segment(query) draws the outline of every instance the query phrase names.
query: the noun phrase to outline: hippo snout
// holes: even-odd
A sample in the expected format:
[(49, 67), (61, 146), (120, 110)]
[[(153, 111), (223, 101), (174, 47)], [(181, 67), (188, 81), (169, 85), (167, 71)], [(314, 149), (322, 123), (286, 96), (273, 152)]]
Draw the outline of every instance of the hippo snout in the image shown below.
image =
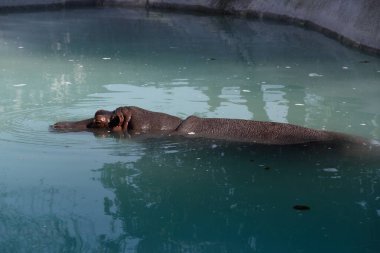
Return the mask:
[(90, 119), (78, 121), (66, 121), (58, 122), (50, 126), (50, 129), (54, 131), (83, 131), (88, 129), (89, 125), (90, 125), (93, 123), (93, 119), (92, 118)]
[(68, 123), (64, 122), (58, 122), (50, 126), (52, 129), (63, 129), (68, 128), (70, 127)]
[(75, 127), (75, 124), (72, 123), (74, 122), (58, 122), (50, 126), (51, 131), (52, 130), (61, 131), (67, 131), (72, 130), (78, 127)]

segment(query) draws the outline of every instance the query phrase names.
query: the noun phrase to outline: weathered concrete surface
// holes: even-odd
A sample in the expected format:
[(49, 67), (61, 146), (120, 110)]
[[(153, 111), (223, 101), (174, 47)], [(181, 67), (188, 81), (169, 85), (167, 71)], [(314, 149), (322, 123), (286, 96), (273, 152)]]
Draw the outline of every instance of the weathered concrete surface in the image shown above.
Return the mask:
[(234, 11), (243, 12), (249, 10), (269, 15), (273, 14), (290, 18), (294, 18), (311, 22), (310, 25), (315, 25), (322, 29), (327, 29), (322, 32), (331, 32), (336, 33), (335, 37), (346, 42), (350, 43), (349, 39), (354, 46), (374, 48), (380, 50), (380, 0), (318, 0), (314, 1), (294, 0), (278, 0), (274, 1), (266, 0), (244, 1), (228, 1), (232, 3), (226, 6), (226, 9)]
[(60, 6), (81, 5), (81, 6), (90, 5), (94, 5), (103, 2), (103, 0), (0, 0), (0, 8), (4, 9), (9, 8), (31, 7), (41, 7), (56, 6), (60, 5)]
[(277, 19), (288, 22), (295, 23), (317, 30), (337, 39), (346, 44), (357, 47), (369, 52), (380, 54), (380, 0), (307, 0), (104, 0), (105, 4), (148, 6), (154, 8), (186, 9), (200, 11), (212, 11), (217, 12), (239, 14), (263, 18)]
[(140, 6), (138, 7), (161, 8), (165, 8), (237, 14), (255, 17), (277, 19), (282, 21), (294, 23), (317, 30), (337, 39), (346, 44), (380, 55), (380, 0), (267, 0), (0, 0), (0, 9), (9, 8), (51, 6), (95, 5)]

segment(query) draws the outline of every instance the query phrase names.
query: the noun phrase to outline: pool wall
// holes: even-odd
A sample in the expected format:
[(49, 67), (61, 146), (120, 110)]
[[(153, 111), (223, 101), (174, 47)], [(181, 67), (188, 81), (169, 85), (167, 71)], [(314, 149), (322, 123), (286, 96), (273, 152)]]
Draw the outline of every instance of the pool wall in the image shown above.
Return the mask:
[(295, 24), (316, 30), (338, 40), (347, 45), (358, 48), (364, 51), (380, 55), (380, 0), (312, 0), (308, 1), (302, 0), (0, 0), (0, 8), (7, 8), (51, 6), (96, 5), (137, 6), (139, 7), (199, 11), (231, 14), (235, 14), (257, 18), (272, 19)]
[(100, 4), (104, 1), (102, 0), (0, 0), (0, 9), (5, 9), (5, 10), (9, 9), (32, 8), (43, 8), (49, 7), (76, 6), (86, 6)]

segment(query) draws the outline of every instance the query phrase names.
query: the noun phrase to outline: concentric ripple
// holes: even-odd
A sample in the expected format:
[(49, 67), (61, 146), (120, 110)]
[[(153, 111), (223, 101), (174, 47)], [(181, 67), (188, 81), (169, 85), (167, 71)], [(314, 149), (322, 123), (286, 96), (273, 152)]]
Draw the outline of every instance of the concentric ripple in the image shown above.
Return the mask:
[(69, 146), (82, 143), (86, 140), (78, 133), (61, 134), (50, 131), (50, 126), (56, 121), (67, 119), (67, 114), (56, 107), (42, 107), (40, 108), (34, 108), (5, 112), (0, 115), (0, 142), (10, 142), (28, 144), (50, 146)]

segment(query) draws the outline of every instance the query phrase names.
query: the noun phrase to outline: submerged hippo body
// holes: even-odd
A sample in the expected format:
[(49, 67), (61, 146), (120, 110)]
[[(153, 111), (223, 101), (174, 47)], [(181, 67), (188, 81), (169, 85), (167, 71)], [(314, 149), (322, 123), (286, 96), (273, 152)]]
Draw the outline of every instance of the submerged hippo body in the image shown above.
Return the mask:
[(354, 138), (347, 135), (332, 132), (316, 130), (295, 125), (283, 123), (269, 122), (235, 119), (213, 118), (201, 118), (193, 116), (189, 116), (175, 131), (179, 134), (185, 134), (199, 137), (249, 142), (255, 143), (284, 145), (289, 144), (297, 144), (315, 142), (322, 142), (344, 140), (342, 139), (354, 141)]
[(367, 145), (367, 141), (361, 138), (339, 133), (312, 129), (285, 123), (265, 122), (249, 120), (217, 118), (200, 118), (195, 116), (191, 116), (183, 120), (177, 117), (163, 113), (150, 111), (137, 107), (129, 106), (117, 108), (114, 112), (102, 110), (97, 111), (94, 117), (86, 120), (69, 122), (58, 122), (51, 127), (55, 130), (64, 131), (89, 131), (104, 130), (117, 133), (122, 132), (130, 135), (143, 133), (148, 134), (164, 133), (170, 135), (179, 135), (191, 137), (196, 137), (255, 143), (284, 145), (320, 142), (335, 143), (351, 143)]

